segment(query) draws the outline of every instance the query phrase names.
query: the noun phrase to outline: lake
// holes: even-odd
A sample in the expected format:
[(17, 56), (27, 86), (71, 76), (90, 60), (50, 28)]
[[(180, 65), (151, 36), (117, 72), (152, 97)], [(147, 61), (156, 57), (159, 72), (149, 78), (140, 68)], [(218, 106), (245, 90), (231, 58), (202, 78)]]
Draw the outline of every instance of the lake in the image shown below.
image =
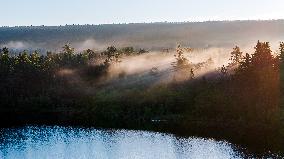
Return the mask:
[(24, 126), (26, 127), (8, 128), (2, 128), (0, 132), (1, 136), (0, 143), (0, 158), (3, 159), (189, 159), (196, 158), (215, 159), (242, 158), (242, 153), (235, 149), (235, 146), (227, 142), (216, 141), (211, 139), (195, 138), (182, 138), (169, 134), (141, 131), (117, 130), (113, 130), (89, 128), (63, 127), (55, 126)]

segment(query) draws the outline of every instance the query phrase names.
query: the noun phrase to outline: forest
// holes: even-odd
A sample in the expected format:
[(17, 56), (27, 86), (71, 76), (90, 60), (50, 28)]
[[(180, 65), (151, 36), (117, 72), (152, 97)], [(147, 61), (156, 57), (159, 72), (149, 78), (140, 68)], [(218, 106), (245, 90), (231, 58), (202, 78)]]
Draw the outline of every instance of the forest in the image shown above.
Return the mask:
[(226, 65), (222, 65), (217, 69), (199, 74), (198, 71), (210, 66), (213, 62), (211, 58), (203, 62), (193, 63), (187, 55), (193, 51), (178, 45), (172, 54), (167, 50), (162, 53), (156, 53), (154, 61), (158, 62), (162, 56), (168, 56), (173, 62), (164, 67), (171, 69), (170, 74), (167, 68), (164, 72), (159, 68), (150, 66), (142, 75), (140, 72), (128, 73), (132, 71), (126, 66), (125, 70), (117, 71), (120, 66), (129, 59), (133, 59), (138, 66), (137, 57), (152, 57), (151, 51), (144, 49), (135, 49), (135, 47), (121, 47), (109, 46), (105, 51), (98, 51), (90, 49), (78, 52), (69, 44), (64, 45), (61, 51), (42, 53), (38, 51), (22, 51), (17, 54), (5, 47), (0, 50), (0, 111), (1, 125), (34, 124), (49, 124), (76, 125), (132, 129), (140, 129), (171, 132), (184, 136), (191, 135), (213, 137), (221, 140), (225, 139), (248, 147), (252, 150), (268, 150), (277, 152), (283, 150), (284, 124), (284, 93), (284, 42), (280, 43), (278, 51), (273, 52), (269, 42), (262, 42), (258, 41), (253, 52), (245, 53), (237, 46), (227, 53), (231, 56)]
[(174, 23), (170, 22), (150, 23), (115, 24), (87, 25), (79, 25), (75, 24), (71, 25), (51, 26), (26, 26), (0, 27), (0, 47), (9, 47), (10, 50), (18, 51), (40, 49), (42, 53), (50, 50), (55, 51), (59, 51), (63, 45), (67, 42), (71, 43), (74, 48), (81, 51), (88, 49), (105, 49), (108, 45), (113, 45), (117, 47), (123, 47), (132, 46), (136, 48), (154, 49), (169, 48), (174, 48), (177, 42), (185, 46), (189, 45), (194, 48), (217, 47), (225, 47), (230, 48), (235, 45), (237, 45), (243, 48), (252, 46), (257, 40), (270, 41), (272, 45), (276, 45), (284, 35), (284, 20), (248, 20), (246, 21), (219, 21), (197, 22), (186, 22)]

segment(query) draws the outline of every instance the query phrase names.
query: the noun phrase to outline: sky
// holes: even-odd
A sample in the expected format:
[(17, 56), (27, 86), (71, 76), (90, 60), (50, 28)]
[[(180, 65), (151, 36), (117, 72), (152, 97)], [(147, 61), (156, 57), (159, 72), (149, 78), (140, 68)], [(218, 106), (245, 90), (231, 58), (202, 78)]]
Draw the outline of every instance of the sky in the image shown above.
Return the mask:
[(158, 22), (162, 22), (166, 21), (171, 22), (198, 21), (221, 20), (237, 20), (284, 19), (284, 0), (0, 0), (0, 26), (47, 25), (83, 24), (101, 24), (124, 23)]

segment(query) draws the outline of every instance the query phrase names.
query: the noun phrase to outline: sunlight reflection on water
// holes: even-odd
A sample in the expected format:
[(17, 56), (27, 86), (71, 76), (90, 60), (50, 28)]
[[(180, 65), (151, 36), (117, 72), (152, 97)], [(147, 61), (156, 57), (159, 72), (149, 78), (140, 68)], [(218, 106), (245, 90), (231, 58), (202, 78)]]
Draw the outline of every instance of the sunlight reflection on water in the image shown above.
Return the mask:
[(189, 159), (193, 158), (202, 159), (213, 159), (242, 158), (239, 152), (233, 149), (232, 145), (226, 142), (220, 142), (199, 138), (178, 138), (172, 135), (142, 131), (112, 130), (96, 129), (89, 129), (66, 127), (32, 127), (26, 127), (10, 129), (0, 129), (0, 158), (3, 159)]

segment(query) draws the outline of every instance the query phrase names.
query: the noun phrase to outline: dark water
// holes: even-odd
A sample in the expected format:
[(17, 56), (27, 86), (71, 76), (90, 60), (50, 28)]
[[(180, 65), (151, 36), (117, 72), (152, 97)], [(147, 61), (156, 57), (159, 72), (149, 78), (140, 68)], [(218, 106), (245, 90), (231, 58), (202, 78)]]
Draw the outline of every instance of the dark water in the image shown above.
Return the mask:
[(140, 131), (114, 130), (73, 128), (71, 127), (36, 127), (31, 126), (27, 127), (5, 129), (1, 129), (0, 150), (0, 158), (3, 159), (185, 159), (200, 158), (211, 159), (243, 158), (242, 153), (237, 151), (232, 144), (225, 142), (218, 142), (210, 139), (194, 138), (178, 138), (173, 135)]

